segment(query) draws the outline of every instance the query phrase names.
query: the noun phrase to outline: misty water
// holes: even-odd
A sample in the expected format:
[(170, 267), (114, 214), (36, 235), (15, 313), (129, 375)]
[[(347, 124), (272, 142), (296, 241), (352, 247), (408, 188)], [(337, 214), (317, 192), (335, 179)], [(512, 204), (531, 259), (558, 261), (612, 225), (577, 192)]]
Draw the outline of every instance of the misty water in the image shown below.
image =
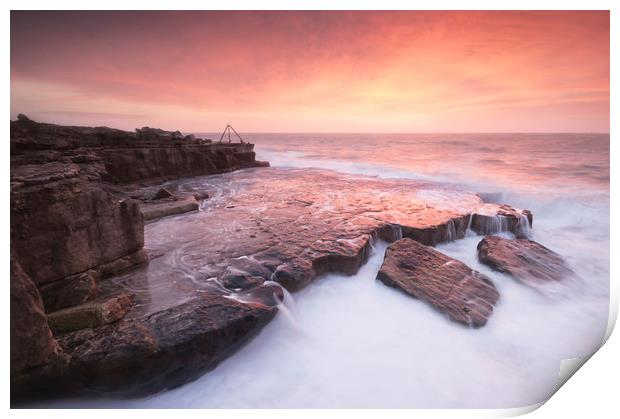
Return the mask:
[(277, 316), (254, 340), (209, 373), (190, 384), (144, 398), (115, 400), (98, 397), (46, 402), (45, 407), (193, 407), (197, 408), (286, 407), (472, 407), (483, 408), (522, 407), (546, 400), (555, 390), (561, 360), (588, 355), (601, 344), (608, 322), (609, 282), (609, 136), (568, 134), (405, 135), (255, 134), (244, 138), (256, 144), (257, 158), (282, 167), (313, 167), (373, 176), (434, 180), (484, 194), (489, 198), (534, 212), (533, 239), (562, 255), (577, 274), (576, 279), (530, 288), (477, 262), (476, 247), (481, 238), (470, 232), (464, 239), (438, 245), (439, 250), (490, 276), (502, 296), (486, 327), (472, 330), (450, 321), (424, 303), (375, 281), (387, 244), (376, 241), (369, 262), (354, 276), (328, 274), (292, 296), (288, 294)]

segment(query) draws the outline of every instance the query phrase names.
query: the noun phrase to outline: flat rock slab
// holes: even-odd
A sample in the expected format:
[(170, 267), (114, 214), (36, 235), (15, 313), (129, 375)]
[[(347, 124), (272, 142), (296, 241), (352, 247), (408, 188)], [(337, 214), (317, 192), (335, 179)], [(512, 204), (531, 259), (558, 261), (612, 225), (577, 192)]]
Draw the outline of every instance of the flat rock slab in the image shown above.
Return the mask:
[(485, 326), (500, 295), (489, 278), (460, 262), (432, 248), (410, 239), (406, 238), (395, 242), (388, 247), (383, 264), (376, 278), (391, 287), (397, 288), (414, 297), (425, 301), (455, 321), (473, 327)]
[(201, 202), (199, 210), (179, 216), (162, 218), (145, 225), (145, 248), (151, 259), (149, 265), (112, 281), (136, 294), (136, 309), (130, 316), (135, 317), (152, 313), (189, 298), (195, 290), (220, 293), (224, 290), (248, 289), (268, 279), (277, 282), (290, 291), (299, 290), (321, 275), (331, 272), (354, 274), (367, 259), (373, 239), (382, 239), (390, 242), (406, 236), (430, 245), (464, 236), (470, 216), (483, 202), (475, 193), (456, 190), (439, 184), (403, 179), (383, 179), (312, 169), (263, 168), (239, 171), (220, 175), (182, 179), (162, 184), (128, 189), (126, 193), (150, 196), (164, 186), (176, 196), (186, 196), (198, 191), (207, 193), (210, 198)]
[(540, 244), (534, 241), (526, 239), (518, 239), (512, 240), (495, 236), (488, 236), (481, 240), (477, 247), (479, 260), (493, 269), (508, 274), (529, 285), (536, 285), (550, 281), (560, 281), (574, 274), (561, 256)]

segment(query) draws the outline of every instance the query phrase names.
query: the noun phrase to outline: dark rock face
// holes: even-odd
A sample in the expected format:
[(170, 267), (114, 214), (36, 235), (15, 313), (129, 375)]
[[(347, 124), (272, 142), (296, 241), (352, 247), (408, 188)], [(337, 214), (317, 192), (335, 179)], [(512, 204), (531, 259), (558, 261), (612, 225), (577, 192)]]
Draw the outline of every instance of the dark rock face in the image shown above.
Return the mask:
[(24, 370), (30, 369), (47, 363), (59, 356), (61, 351), (48, 325), (40, 296), (35, 285), (23, 270), (11, 250), (10, 267), (10, 325), (11, 379)]
[(44, 285), (95, 268), (99, 265), (112, 262), (117, 259), (139, 251), (144, 245), (142, 216), (137, 202), (116, 197), (102, 188), (89, 183), (79, 176), (79, 169), (74, 169), (75, 177), (53, 180), (45, 173), (48, 182), (29, 185), (22, 173), (22, 166), (12, 169), (11, 210), (12, 242), (19, 260), (26, 271), (37, 285)]
[(213, 368), (257, 333), (276, 314), (276, 308), (259, 302), (240, 302), (221, 295), (205, 294), (184, 303), (141, 319), (125, 320), (103, 327), (81, 330), (61, 335), (58, 339), (65, 352), (65, 358), (16, 379), (11, 391), (21, 395), (51, 388), (62, 393), (78, 391), (84, 389), (124, 394), (145, 394), (180, 385)]
[(484, 326), (492, 313), (494, 306), (499, 298), (499, 294), (491, 280), (460, 262), (447, 256), (436, 250), (421, 244), (413, 240), (405, 238), (394, 243), (388, 247), (384, 262), (376, 278), (391, 287), (397, 288), (414, 297), (426, 301), (453, 320), (466, 325), (476, 327)]
[(506, 273), (527, 284), (534, 285), (548, 281), (559, 281), (573, 275), (573, 271), (567, 266), (563, 258), (554, 252), (534, 241), (526, 239), (519, 239), (511, 240), (495, 236), (486, 236), (477, 246), (479, 260), (497, 271)]

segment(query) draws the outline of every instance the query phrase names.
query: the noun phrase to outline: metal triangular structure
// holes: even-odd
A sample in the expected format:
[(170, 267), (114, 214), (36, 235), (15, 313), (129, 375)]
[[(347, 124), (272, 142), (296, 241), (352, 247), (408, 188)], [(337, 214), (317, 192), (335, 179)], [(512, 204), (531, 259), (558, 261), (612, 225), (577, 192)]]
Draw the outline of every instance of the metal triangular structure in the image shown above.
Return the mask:
[(221, 143), (223, 139), (224, 139), (227, 134), (228, 138), (228, 143), (231, 143), (231, 130), (237, 138), (238, 137), (241, 143), (245, 143), (244, 142), (242, 138), (230, 124), (227, 124), (219, 140), (219, 143)]

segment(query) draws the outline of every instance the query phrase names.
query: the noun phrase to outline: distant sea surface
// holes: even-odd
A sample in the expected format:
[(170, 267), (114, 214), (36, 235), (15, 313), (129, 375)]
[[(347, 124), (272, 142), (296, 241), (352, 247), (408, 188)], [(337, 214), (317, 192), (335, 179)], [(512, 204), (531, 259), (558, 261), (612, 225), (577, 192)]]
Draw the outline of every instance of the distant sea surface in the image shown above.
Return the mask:
[[(409, 177), (413, 174), (426, 178), (449, 182), (472, 182), (534, 191), (538, 188), (594, 188), (605, 192), (609, 187), (609, 134), (603, 134), (264, 134), (243, 134), (245, 140), (255, 143), (258, 157), (269, 160), (276, 166), (306, 166), (321, 167), (350, 172), (373, 173), (382, 176)], [(210, 138), (219, 139), (216, 135), (211, 134)]]

